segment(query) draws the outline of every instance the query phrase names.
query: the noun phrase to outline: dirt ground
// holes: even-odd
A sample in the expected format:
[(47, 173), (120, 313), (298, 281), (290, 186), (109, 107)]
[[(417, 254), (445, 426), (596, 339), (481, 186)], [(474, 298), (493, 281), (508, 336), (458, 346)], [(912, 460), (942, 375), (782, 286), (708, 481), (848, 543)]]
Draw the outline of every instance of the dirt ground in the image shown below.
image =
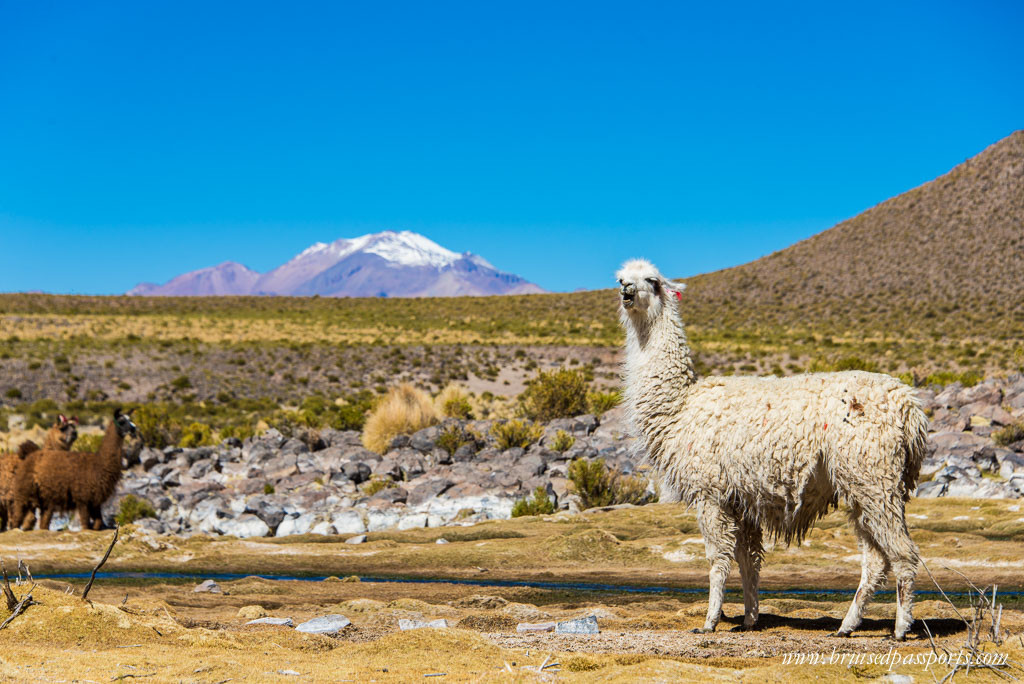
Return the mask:
[[(939, 654), (959, 653), (967, 635), (961, 615), (973, 619), (966, 595), (954, 594), (955, 609), (934, 593), (926, 572), (919, 573), (915, 628), (905, 643), (892, 641), (893, 595), (883, 592), (871, 606), (863, 628), (851, 639), (832, 638), (851, 597), (837, 592), (857, 586), (858, 562), (840, 512), (821, 521), (805, 547), (773, 549), (766, 559), (760, 630), (753, 632), (731, 631), (741, 622), (742, 602), (734, 570), (722, 623), (715, 634), (695, 634), (706, 608), (706, 570), (690, 513), (677, 506), (663, 505), (543, 518), (525, 518), (466, 527), (371, 534), (366, 544), (352, 545), (331, 537), (253, 541), (224, 538), (148, 537), (126, 527), (104, 570), (187, 573), (187, 578), (100, 578), (85, 603), (79, 598), (85, 578), (41, 579), (41, 574), (87, 572), (104, 551), (113, 533), (12, 532), (0, 535), (0, 555), (12, 570), (22, 559), (37, 577), (33, 604), (0, 632), (0, 680), (5, 681), (413, 681), (734, 681), (871, 680), (896, 672), (925, 682), (950, 670), (935, 660), (926, 624)], [(1001, 644), (992, 643), (985, 617), (984, 650), (1024, 663), (1024, 598), (1020, 597), (1023, 520), (1015, 501), (912, 501), (912, 532), (939, 584), (952, 593), (967, 586), (959, 571), (980, 585), (999, 584)], [(289, 617), (296, 623), (327, 614), (342, 614), (353, 623), (334, 637), (302, 634), (289, 627), (244, 624), (256, 616)], [(601, 634), (517, 633), (517, 625), (588, 616), (596, 616)], [(486, 586), (369, 580), (381, 577), (450, 577), (483, 581), (540, 580), (543, 586)], [(205, 574), (218, 573), (330, 576), (310, 581), (247, 577), (217, 580), (223, 593), (198, 593), (193, 590)], [(446, 620), (448, 628), (399, 630), (399, 619)], [(647, 592), (570, 585), (571, 581), (632, 585)], [(1002, 680), (998, 674), (974, 668), (970, 681)], [(19, 599), (29, 589), (28, 581), (13, 588)], [(802, 589), (809, 594), (779, 593), (780, 589)], [(0, 600), (0, 622), (10, 615)], [(892, 664), (893, 658), (923, 660)]]

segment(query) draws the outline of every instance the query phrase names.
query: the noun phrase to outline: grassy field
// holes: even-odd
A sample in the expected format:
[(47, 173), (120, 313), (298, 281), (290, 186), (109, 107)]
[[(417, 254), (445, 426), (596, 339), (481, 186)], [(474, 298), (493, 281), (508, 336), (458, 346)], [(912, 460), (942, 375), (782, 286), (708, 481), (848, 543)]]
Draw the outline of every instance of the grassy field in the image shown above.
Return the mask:
[[(878, 596), (859, 635), (839, 642), (827, 635), (838, 626), (850, 597), (835, 592), (855, 588), (859, 572), (856, 546), (840, 512), (821, 520), (802, 547), (772, 549), (766, 558), (761, 630), (752, 633), (730, 632), (743, 615), (734, 569), (722, 624), (715, 635), (691, 634), (706, 610), (706, 569), (693, 515), (676, 505), (655, 506), (493, 522), (470, 527), (375, 533), (365, 545), (347, 545), (337, 538), (312, 536), (261, 540), (145, 537), (127, 527), (104, 570), (193, 572), (195, 579), (98, 580), (87, 604), (65, 591), (79, 592), (85, 580), (42, 580), (33, 597), (39, 602), (0, 633), (0, 676), (17, 681), (74, 677), (104, 682), (127, 674), (153, 681), (277, 680), (283, 670), (298, 672), (303, 681), (406, 681), (444, 672), (443, 681), (589, 681), (685, 680), (770, 681), (855, 681), (887, 674), (888, 665), (798, 665), (786, 662), (787, 653), (885, 654), (895, 646), (905, 656), (932, 652), (920, 618), (925, 618), (938, 646), (957, 652), (966, 632), (954, 609), (935, 595), (925, 572), (918, 574), (917, 627), (904, 645), (889, 640), (894, 608), (891, 593)], [(917, 500), (910, 503), (911, 530), (931, 571), (947, 592), (966, 588), (962, 573), (981, 586), (997, 582), (1001, 592), (1022, 588), (1018, 568), (1024, 545), (1024, 519), (1011, 501)], [(110, 533), (17, 532), (0, 535), (0, 558), (25, 560), (35, 573), (88, 571), (109, 543)], [(351, 575), (563, 582), (578, 581), (665, 588), (647, 593), (577, 587), (482, 586), (355, 581)], [(300, 634), (283, 627), (245, 626), (247, 619), (264, 614), (301, 620), (329, 613), (342, 613), (354, 623), (336, 638)], [(597, 614), (602, 633), (597, 636), (516, 633), (517, 623), (564, 619)], [(1002, 600), (1004, 644), (984, 647), (1020, 661), (1024, 648), (1017, 636), (1024, 628), (1022, 599), (1008, 595)], [(191, 588), (208, 572), (331, 575), (327, 581), (274, 581), (252, 577), (221, 582), (224, 594), (196, 594)], [(450, 630), (399, 632), (400, 619), (447, 619)], [(894, 666), (891, 671), (930, 679), (922, 664)], [(789, 587), (815, 587), (815, 594), (798, 596), (771, 593)], [(541, 675), (535, 667), (558, 662)], [(966, 597), (953, 601), (965, 612)], [(0, 603), (0, 621), (9, 615)], [(936, 664), (938, 678), (948, 670)]]

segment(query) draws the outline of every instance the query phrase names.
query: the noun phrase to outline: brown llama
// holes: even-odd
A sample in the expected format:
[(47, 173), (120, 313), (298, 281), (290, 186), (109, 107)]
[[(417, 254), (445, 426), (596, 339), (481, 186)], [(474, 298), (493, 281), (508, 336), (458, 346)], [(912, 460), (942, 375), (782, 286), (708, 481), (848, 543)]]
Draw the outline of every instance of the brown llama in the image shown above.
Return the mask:
[(27, 456), (16, 480), (16, 499), (11, 511), (13, 520), (28, 506), (37, 500), (41, 511), (40, 528), (48, 529), (54, 512), (77, 510), (82, 529), (102, 530), (101, 506), (112, 495), (121, 476), (124, 439), (127, 434), (137, 435), (138, 431), (129, 414), (116, 409), (97, 453), (50, 450), (41, 450)]
[[(23, 520), (8, 520), (8, 512), (13, 500), (17, 472), (28, 454), (39, 451), (40, 447), (33, 440), (27, 440), (20, 445), (17, 453), (8, 453), (0, 454), (0, 531), (4, 531), (10, 523), (10, 528), (19, 527), (30, 529), (35, 525), (34, 505), (27, 508)], [(77, 429), (78, 419), (73, 416), (70, 420), (61, 413), (47, 433), (44, 442), (43, 449), (69, 451), (78, 436)]]

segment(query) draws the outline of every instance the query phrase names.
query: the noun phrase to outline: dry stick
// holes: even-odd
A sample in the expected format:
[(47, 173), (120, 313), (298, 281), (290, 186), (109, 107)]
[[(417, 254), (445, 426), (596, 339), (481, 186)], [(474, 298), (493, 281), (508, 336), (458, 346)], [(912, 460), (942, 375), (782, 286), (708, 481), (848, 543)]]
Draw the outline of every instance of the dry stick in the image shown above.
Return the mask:
[(3, 583), (3, 593), (7, 603), (7, 607), (9, 611), (13, 611), (18, 602), (11, 589), (6, 568), (2, 558), (0, 558), (0, 571), (2, 571)]
[(96, 575), (98, 571), (104, 564), (107, 560), (118, 538), (119, 526), (116, 526), (114, 534), (110, 544), (102, 558), (92, 571), (89, 581), (83, 591), (82, 599), (85, 600), (93, 584)]
[(34, 583), (23, 597), (14, 607), (9, 617), (0, 624), (0, 631), (4, 628), (20, 614), (30, 605), (35, 605), (35, 602), (33, 601), (31, 592), (35, 587)]

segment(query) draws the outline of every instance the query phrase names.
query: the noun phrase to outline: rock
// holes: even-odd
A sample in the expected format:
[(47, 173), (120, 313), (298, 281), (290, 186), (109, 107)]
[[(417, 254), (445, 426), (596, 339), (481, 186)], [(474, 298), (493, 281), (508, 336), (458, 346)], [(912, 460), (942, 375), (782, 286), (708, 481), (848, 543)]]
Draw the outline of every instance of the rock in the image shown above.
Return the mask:
[(285, 512), (281, 504), (277, 501), (266, 496), (261, 496), (250, 499), (246, 506), (246, 511), (254, 514), (266, 523), (270, 529), (276, 530), (285, 517)]
[(315, 514), (311, 513), (306, 513), (298, 516), (286, 518), (281, 522), (276, 531), (275, 536), (279, 537), (300, 534), (304, 534), (309, 533), (315, 521)]
[(1002, 457), (999, 466), (999, 475), (1006, 480), (1010, 480), (1016, 475), (1024, 474), (1024, 455), (1018, 454), (1014, 452), (1010, 452), (1009, 454)]
[(410, 506), (417, 506), (436, 496), (441, 494), (450, 488), (454, 484), (451, 480), (443, 478), (431, 479), (415, 486), (410, 490), (406, 503)]
[(387, 451), (391, 451), (401, 449), (410, 446), (411, 441), (408, 435), (398, 435), (392, 439)]
[(392, 487), (386, 487), (380, 490), (370, 497), (370, 501), (379, 504), (383, 503), (386, 504), (405, 503), (408, 497), (408, 493), (404, 488), (397, 486)]
[(367, 531), (372, 532), (379, 531), (395, 527), (399, 521), (399, 513), (395, 510), (390, 509), (380, 510), (371, 510), (367, 511)]
[(243, 514), (237, 518), (225, 520), (219, 524), (217, 528), (222, 534), (235, 536), (239, 538), (264, 537), (271, 535), (271, 530), (267, 523), (255, 515), (249, 514)]
[(435, 544), (449, 544), (450, 542), (446, 539), (442, 537), (438, 538), (435, 542)]
[(552, 621), (536, 623), (519, 623), (516, 628), (516, 633), (526, 633), (549, 632), (555, 631), (556, 627), (556, 622)]
[(413, 514), (411, 515), (406, 515), (400, 519), (397, 526), (399, 530), (406, 530), (410, 529), (423, 528), (427, 526), (428, 516), (425, 514)]
[(477, 449), (475, 444), (464, 444), (455, 451), (452, 458), (456, 462), (467, 462), (473, 460), (477, 453)]
[(292, 618), (261, 617), (263, 618), (254, 619), (247, 622), (246, 625), (259, 624), (293, 627), (294, 625)]
[(342, 473), (355, 484), (360, 484), (370, 479), (372, 473), (372, 469), (367, 463), (360, 461), (348, 461), (342, 467)]
[(423, 453), (429, 453), (436, 447), (436, 440), (440, 433), (440, 429), (436, 426), (432, 426), (421, 430), (413, 434), (410, 438), (409, 446)]
[(260, 605), (248, 605), (240, 608), (238, 612), (238, 617), (247, 620), (252, 620), (262, 618), (268, 615), (267, 611)]
[(919, 485), (916, 491), (916, 496), (923, 498), (934, 498), (944, 496), (947, 488), (947, 483), (939, 481), (933, 480), (932, 481), (924, 482)]
[(565, 621), (558, 622), (555, 627), (555, 632), (563, 634), (597, 634), (600, 632), (596, 616), (591, 615), (586, 617)]
[(357, 534), (366, 532), (366, 526), (358, 510), (344, 510), (335, 513), (332, 519), (333, 528), (338, 535), (352, 534)]
[(429, 621), (410, 619), (399, 619), (399, 626), (401, 630), (408, 630), (426, 628), (448, 628), (448, 624), (446, 619), (438, 619)]
[(217, 583), (213, 579), (208, 579), (196, 586), (193, 591), (195, 593), (209, 593), (222, 594), (223, 592)]
[(149, 471), (159, 464), (161, 464), (163, 459), (163, 454), (158, 450), (150, 448), (143, 448), (139, 455), (140, 464), (145, 471)]
[(356, 535), (345, 540), (345, 544), (361, 544), (367, 541), (367, 534)]
[(297, 631), (308, 633), (325, 634), (335, 634), (351, 624), (350, 620), (343, 616), (338, 614), (333, 614), (315, 618), (299, 624), (296, 628)]

